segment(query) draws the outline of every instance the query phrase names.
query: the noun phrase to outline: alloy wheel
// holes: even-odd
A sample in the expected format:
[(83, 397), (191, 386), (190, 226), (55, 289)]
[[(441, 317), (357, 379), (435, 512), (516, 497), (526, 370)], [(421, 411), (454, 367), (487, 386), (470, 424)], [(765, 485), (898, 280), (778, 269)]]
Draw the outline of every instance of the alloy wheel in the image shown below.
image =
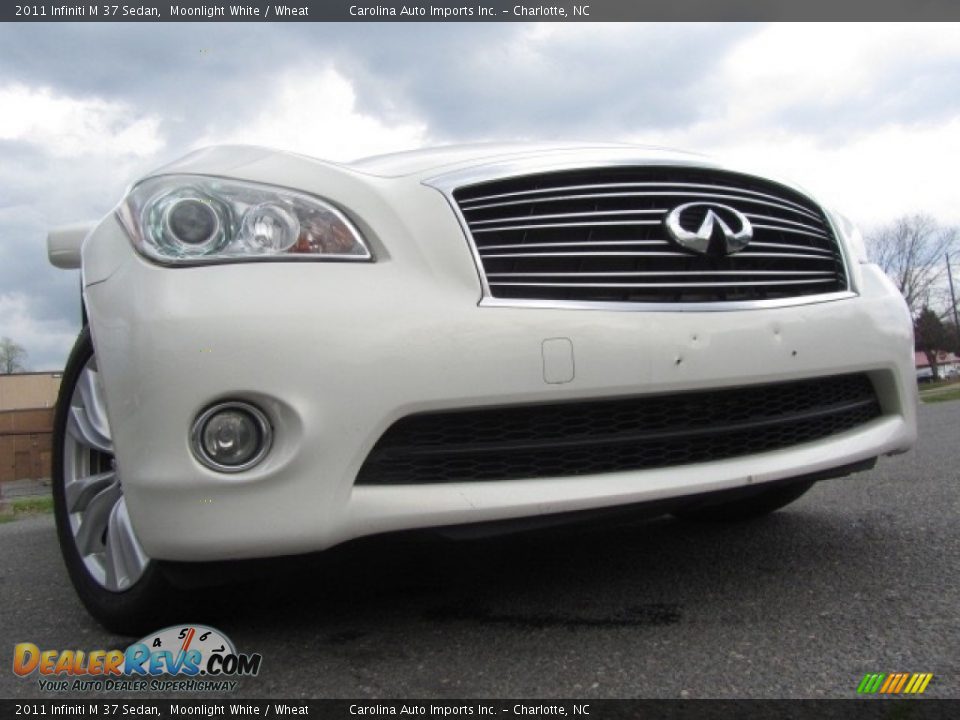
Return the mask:
[(136, 536), (130, 520), (123, 492), (121, 477), (114, 458), (112, 438), (103, 389), (95, 356), (91, 356), (80, 373), (71, 397), (63, 448), (64, 501), (75, 546), (89, 574), (100, 586), (109, 591), (120, 592), (127, 590), (141, 578), (150, 562)]

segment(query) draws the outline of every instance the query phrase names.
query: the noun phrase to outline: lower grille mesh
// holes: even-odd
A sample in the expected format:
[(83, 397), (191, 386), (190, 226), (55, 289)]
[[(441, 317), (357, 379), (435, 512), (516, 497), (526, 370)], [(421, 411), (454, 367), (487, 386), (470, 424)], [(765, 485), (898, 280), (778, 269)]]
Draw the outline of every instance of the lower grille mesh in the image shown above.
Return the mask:
[(750, 455), (813, 441), (857, 427), (882, 415), (874, 390), (866, 374), (853, 374), (805, 381), (705, 392), (611, 400), (503, 407), (420, 414), (400, 419), (378, 441), (357, 476), (357, 484), (416, 484), (567, 476), (676, 466)]

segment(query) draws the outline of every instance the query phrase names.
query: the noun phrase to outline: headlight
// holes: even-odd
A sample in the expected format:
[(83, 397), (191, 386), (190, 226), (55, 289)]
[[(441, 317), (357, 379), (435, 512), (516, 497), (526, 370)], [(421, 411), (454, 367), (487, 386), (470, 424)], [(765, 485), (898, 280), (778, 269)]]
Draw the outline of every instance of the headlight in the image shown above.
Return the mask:
[(220, 178), (183, 175), (152, 178), (134, 186), (117, 211), (136, 248), (149, 258), (168, 264), (195, 264), (252, 260), (298, 259), (331, 260), (372, 260), (372, 255), (356, 227), (336, 208), (321, 199), (291, 190)]
[(847, 217), (835, 211), (832, 214), (834, 219), (835, 225), (839, 229), (843, 239), (850, 251), (854, 259), (861, 264), (866, 264), (870, 262), (866, 246), (861, 233), (857, 226)]

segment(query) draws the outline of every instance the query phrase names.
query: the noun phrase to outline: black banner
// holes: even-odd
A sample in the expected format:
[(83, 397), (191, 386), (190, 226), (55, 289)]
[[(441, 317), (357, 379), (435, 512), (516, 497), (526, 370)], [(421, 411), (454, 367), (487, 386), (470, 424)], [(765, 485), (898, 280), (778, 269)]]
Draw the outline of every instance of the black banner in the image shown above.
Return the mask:
[(144, 700), (97, 697), (86, 699), (0, 701), (0, 718), (74, 718), (232, 718), (307, 717), (328, 720), (393, 717), (438, 720), (493, 718), (577, 718), (591, 720), (655, 718), (669, 720), (792, 720), (810, 719), (879, 720), (890, 718), (908, 718), (912, 720), (952, 720), (960, 715), (960, 700), (906, 699), (842, 700), (722, 700), (466, 700), (196, 700), (190, 699)]
[(315, 22), (345, 21), (364, 22), (599, 22), (695, 20), (720, 21), (749, 20), (763, 21), (850, 20), (874, 20), (891, 21), (922, 20), (939, 21), (960, 19), (960, 4), (954, 0), (840, 0), (632, 0), (577, 0), (573, 2), (548, 2), (505, 0), (465, 0), (459, 4), (437, 0), (429, 2), (398, 2), (391, 0), (290, 0), (286, 3), (271, 3), (260, 0), (240, 0), (234, 3), (205, 0), (139, 0), (129, 3), (78, 1), (1, 4), (0, 21), (31, 22)]

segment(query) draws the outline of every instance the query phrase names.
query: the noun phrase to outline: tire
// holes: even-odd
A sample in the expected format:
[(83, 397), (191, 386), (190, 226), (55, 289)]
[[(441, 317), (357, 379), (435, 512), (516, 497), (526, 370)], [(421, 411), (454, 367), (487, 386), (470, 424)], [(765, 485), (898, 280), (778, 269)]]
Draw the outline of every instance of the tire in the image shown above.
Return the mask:
[(800, 481), (764, 489), (745, 498), (709, 504), (698, 505), (673, 513), (676, 517), (686, 520), (709, 522), (740, 522), (756, 519), (767, 515), (797, 500), (814, 485), (816, 481)]
[(183, 608), (185, 598), (166, 579), (158, 562), (148, 557), (140, 546), (127, 513), (120, 477), (113, 460), (109, 426), (89, 328), (83, 328), (71, 353), (64, 373), (56, 407), (53, 438), (52, 489), (57, 530), (62, 555), (71, 581), (80, 599), (91, 615), (108, 630), (122, 635), (141, 635), (170, 623), (177, 611)]

